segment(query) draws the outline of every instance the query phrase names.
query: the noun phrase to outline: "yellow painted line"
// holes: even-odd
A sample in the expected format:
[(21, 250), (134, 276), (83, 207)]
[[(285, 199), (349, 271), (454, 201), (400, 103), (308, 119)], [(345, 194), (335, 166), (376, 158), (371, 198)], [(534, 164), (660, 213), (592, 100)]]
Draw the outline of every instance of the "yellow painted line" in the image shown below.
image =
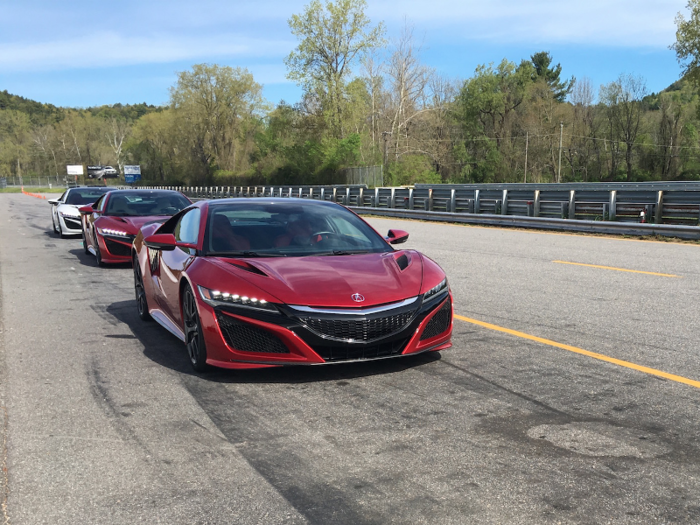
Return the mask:
[(609, 363), (673, 381), (679, 383), (689, 385), (700, 389), (700, 381), (690, 379), (633, 363), (586, 350), (528, 334), (495, 325), (455, 314), (454, 318), (458, 319), (465, 322), (532, 341), (565, 350)]
[(589, 264), (580, 263), (563, 261), (556, 260), (552, 263), (572, 265), (617, 271), (650, 275), (666, 277), (673, 278), (683, 278), (677, 275), (652, 272), (620, 268)]

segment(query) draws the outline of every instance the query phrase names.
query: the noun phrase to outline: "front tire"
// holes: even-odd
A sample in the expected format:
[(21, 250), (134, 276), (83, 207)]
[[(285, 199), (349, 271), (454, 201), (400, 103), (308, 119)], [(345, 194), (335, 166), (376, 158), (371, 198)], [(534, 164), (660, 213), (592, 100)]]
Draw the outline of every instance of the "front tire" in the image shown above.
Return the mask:
[(98, 267), (103, 267), (106, 265), (105, 264), (102, 259), (101, 252), (99, 246), (99, 241), (97, 237), (95, 237), (95, 246), (94, 246), (97, 263)]
[(141, 320), (145, 321), (149, 321), (152, 319), (149, 313), (148, 305), (144, 287), (142, 274), (138, 259), (135, 255), (133, 259), (134, 276), (135, 294), (138, 314)]
[(61, 221), (59, 217), (58, 222), (58, 232), (59, 238), (64, 238), (64, 234), (62, 230)]
[(52, 224), (54, 233), (59, 234), (59, 231), (56, 225), (55, 218), (52, 212)]
[(91, 254), (88, 248), (86, 234), (85, 236), (85, 231), (83, 231), (82, 235), (84, 251), (86, 255), (91, 255)]
[(182, 301), (183, 322), (187, 349), (191, 364), (194, 370), (198, 372), (205, 372), (210, 368), (206, 363), (206, 347), (194, 293), (189, 285), (186, 285), (183, 292)]

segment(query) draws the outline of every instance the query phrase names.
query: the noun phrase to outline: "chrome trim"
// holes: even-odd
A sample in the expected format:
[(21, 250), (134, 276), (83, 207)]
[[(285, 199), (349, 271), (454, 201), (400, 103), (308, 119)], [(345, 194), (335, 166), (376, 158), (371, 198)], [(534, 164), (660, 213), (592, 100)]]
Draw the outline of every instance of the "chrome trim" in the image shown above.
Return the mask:
[(339, 309), (325, 309), (296, 305), (287, 305), (290, 309), (300, 312), (316, 314), (358, 315), (367, 315), (391, 310), (412, 304), (418, 300), (420, 296), (417, 296), (412, 298), (406, 299), (400, 302), (394, 303), (387, 305), (362, 309), (353, 309), (349, 308)]

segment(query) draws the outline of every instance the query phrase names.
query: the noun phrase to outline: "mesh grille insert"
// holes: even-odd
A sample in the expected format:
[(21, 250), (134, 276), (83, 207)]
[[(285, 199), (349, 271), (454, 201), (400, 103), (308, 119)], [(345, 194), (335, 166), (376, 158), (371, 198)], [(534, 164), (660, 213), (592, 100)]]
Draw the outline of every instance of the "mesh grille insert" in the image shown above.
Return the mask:
[(221, 331), (228, 346), (234, 349), (247, 352), (264, 353), (290, 353), (288, 349), (282, 341), (276, 336), (266, 330), (239, 321), (225, 314), (217, 312), (217, 318)]
[(131, 247), (127, 245), (105, 238), (105, 243), (108, 250), (112, 254), (118, 256), (122, 256), (131, 257)]
[(333, 318), (300, 317), (300, 320), (315, 332), (331, 338), (342, 340), (367, 341), (375, 340), (399, 331), (405, 327), (412, 318), (416, 311), (410, 311), (388, 316), (369, 319), (360, 319), (356, 320)]
[(420, 337), (421, 341), (434, 337), (441, 334), (449, 329), (451, 318), (451, 302), (449, 298), (436, 314), (431, 318)]

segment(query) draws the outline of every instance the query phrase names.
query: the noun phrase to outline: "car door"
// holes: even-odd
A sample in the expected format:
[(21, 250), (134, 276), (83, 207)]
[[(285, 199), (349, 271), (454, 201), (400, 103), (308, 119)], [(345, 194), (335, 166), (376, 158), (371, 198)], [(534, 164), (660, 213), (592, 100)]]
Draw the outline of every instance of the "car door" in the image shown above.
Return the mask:
[(182, 324), (179, 293), (180, 280), (182, 273), (194, 260), (197, 251), (196, 247), (199, 239), (200, 223), (201, 212), (200, 208), (193, 208), (182, 215), (174, 227), (173, 234), (177, 243), (175, 249), (167, 251), (160, 251), (160, 270), (159, 275), (160, 305), (164, 312), (178, 325)]
[(56, 203), (51, 206), (52, 212), (52, 219), (54, 225), (58, 225), (59, 218), (58, 213), (58, 207), (65, 202), (65, 198), (67, 197), (68, 191), (65, 191), (57, 200), (56, 198)]

